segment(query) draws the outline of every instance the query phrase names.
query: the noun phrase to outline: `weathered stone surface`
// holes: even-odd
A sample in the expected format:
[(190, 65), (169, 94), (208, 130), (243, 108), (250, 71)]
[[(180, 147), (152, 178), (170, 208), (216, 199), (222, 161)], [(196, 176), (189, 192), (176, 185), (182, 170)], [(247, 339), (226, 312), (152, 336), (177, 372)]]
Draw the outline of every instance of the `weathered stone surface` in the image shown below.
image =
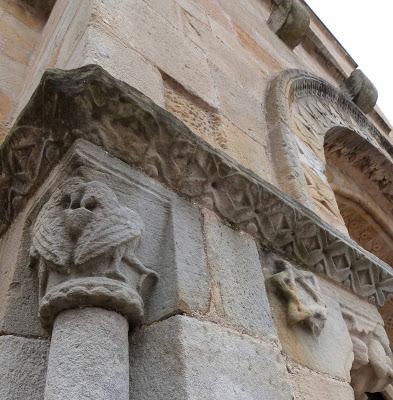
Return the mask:
[(300, 324), (292, 325), (288, 319), (286, 300), (278, 297), (273, 282), (269, 280), (268, 291), (270, 304), (272, 308), (273, 319), (278, 332), (278, 336), (284, 352), (294, 361), (313, 370), (350, 382), (350, 371), (353, 359), (352, 344), (347, 328), (342, 316), (340, 307), (338, 302), (322, 293), (318, 294), (323, 302), (327, 307), (327, 313), (324, 327), (319, 336), (315, 336), (310, 330), (305, 330)]
[(63, 311), (56, 319), (54, 324), (49, 356), (45, 395), (45, 400), (61, 400), (110, 399), (129, 400), (128, 326), (127, 320), (116, 312), (93, 307), (83, 308)]
[(351, 384), (354, 390), (356, 400), (368, 400), (367, 393), (379, 393), (384, 391), (389, 385), (393, 384), (393, 357), (388, 338), (383, 326), (368, 319), (354, 313), (347, 309), (343, 308), (343, 315), (348, 327), (351, 337), (353, 345), (354, 359), (351, 370)]
[(30, 235), (26, 226), (26, 215), (23, 213), (16, 218), (14, 226), (2, 237), (0, 276), (0, 332), (4, 334), (26, 336), (47, 336), (39, 321), (38, 314), (38, 281), (36, 273), (29, 266)]
[[(119, 160), (112, 157), (96, 146), (84, 141), (78, 141), (65, 158), (61, 169), (77, 175), (83, 182), (99, 182), (86, 185), (111, 188), (121, 208), (126, 207), (139, 215), (144, 225), (142, 240), (135, 250), (137, 259), (147, 268), (156, 272), (159, 278), (152, 291), (153, 295), (145, 294), (145, 318), (150, 322), (178, 312), (206, 312), (208, 305), (209, 292), (208, 275), (204, 253), (199, 210), (169, 191), (153, 180), (130, 168)], [(58, 192), (58, 181), (66, 180), (69, 175), (56, 171), (44, 193)], [(31, 212), (32, 221), (41, 207), (39, 202)], [(104, 308), (110, 306), (103, 304)], [(62, 186), (67, 190), (67, 185)], [(121, 225), (116, 224), (116, 229)], [(109, 211), (113, 212), (113, 206)]]
[[(304, 206), (292, 200), (255, 175), (205, 143), (175, 118), (155, 105), (140, 93), (115, 80), (98, 68), (87, 66), (78, 70), (65, 72), (53, 71), (47, 73), (32, 100), (14, 128), (14, 133), (2, 147), (3, 175), (9, 177), (10, 182), (1, 192), (2, 205), (0, 220), (3, 231), (43, 180), (76, 139), (83, 137), (102, 146), (113, 155), (138, 168), (195, 201), (203, 204), (237, 227), (250, 233), (263, 245), (296, 261), (305, 268), (326, 275), (381, 306), (392, 293), (391, 271), (388, 266), (365, 251), (355, 243), (332, 229)], [(276, 95), (274, 99), (279, 101), (278, 109), (289, 106), (284, 99)], [(289, 122), (289, 118), (280, 120), (284, 125)], [(22, 173), (15, 173), (15, 164)], [(65, 113), (54, 112), (53, 107)], [(305, 85), (306, 94), (311, 88)], [(354, 106), (348, 106), (349, 113)], [(284, 139), (279, 132), (278, 139)]]
[(211, 307), (210, 312), (212, 317), (217, 316), (224, 319), (229, 324), (257, 335), (261, 335), (273, 338), (277, 336), (273, 323), (265, 288), (265, 284), (258, 253), (254, 240), (249, 235), (235, 231), (226, 226), (216, 218), (212, 212), (204, 211), (207, 258), (210, 270), (211, 284)]
[(47, 355), (49, 347), (49, 342), (45, 340), (35, 339), (31, 339), (13, 336), (0, 336), (0, 398), (3, 400), (20, 400), (24, 399), (35, 400), (42, 400), (44, 395), (46, 369)]
[(255, 340), (245, 335), (240, 335), (217, 325), (181, 316), (175, 316), (165, 321), (143, 328), (132, 335), (130, 345), (130, 400), (165, 399), (181, 400), (188, 399), (211, 400), (227, 399), (229, 400), (254, 399), (275, 400), (292, 399), (286, 370), (279, 352), (269, 345)]
[(57, 314), (64, 310), (88, 306), (93, 306), (107, 308), (121, 313), (133, 323), (142, 321), (144, 311), (142, 295), (148, 295), (157, 278), (156, 273), (144, 266), (134, 253), (141, 241), (144, 224), (138, 213), (120, 204), (115, 194), (108, 186), (97, 181), (88, 181), (78, 178), (70, 178), (61, 185), (44, 205), (36, 219), (32, 232), (32, 243), (30, 252), (32, 264), (38, 268), (40, 303), (39, 313), (43, 325), (50, 328)]
[(342, 89), (363, 112), (367, 114), (373, 109), (376, 104), (378, 97), (378, 93), (376, 88), (366, 75), (360, 70), (356, 68), (351, 74), (342, 84)]
[(294, 391), (294, 400), (312, 400), (316, 399), (321, 400), (354, 400), (354, 393), (349, 383), (346, 383), (339, 380), (333, 379), (325, 375), (318, 374), (308, 369), (302, 367), (292, 363), (288, 368), (292, 382), (292, 386)]
[(100, 2), (96, 2), (95, 20), (103, 27), (116, 35), (133, 49), (137, 51), (163, 71), (175, 79), (191, 92), (197, 95), (212, 106), (217, 106), (217, 98), (204, 52), (190, 40), (183, 35), (143, 1), (137, 0), (131, 0), (119, 3), (113, 0), (107, 0)]
[(105, 31), (95, 26), (89, 26), (84, 33), (73, 53), (66, 65), (68, 69), (79, 67), (89, 64), (97, 64), (101, 66), (116, 78), (121, 80), (141, 91), (159, 105), (164, 107), (164, 92), (162, 79), (158, 69), (154, 67), (144, 58), (134, 50), (128, 47)]
[(298, 0), (275, 0), (273, 3), (273, 9), (268, 21), (268, 24), (273, 31), (292, 49), (296, 47), (301, 42), (308, 30), (310, 22), (310, 18), (308, 12), (302, 3)]
[(271, 283), (276, 289), (277, 296), (283, 298), (287, 303), (287, 320), (289, 325), (300, 324), (312, 332), (315, 336), (319, 336), (325, 325), (328, 310), (326, 305), (323, 301), (320, 293), (320, 289), (315, 275), (309, 272), (298, 270), (288, 263), (280, 260), (276, 262), (277, 271), (270, 279)]

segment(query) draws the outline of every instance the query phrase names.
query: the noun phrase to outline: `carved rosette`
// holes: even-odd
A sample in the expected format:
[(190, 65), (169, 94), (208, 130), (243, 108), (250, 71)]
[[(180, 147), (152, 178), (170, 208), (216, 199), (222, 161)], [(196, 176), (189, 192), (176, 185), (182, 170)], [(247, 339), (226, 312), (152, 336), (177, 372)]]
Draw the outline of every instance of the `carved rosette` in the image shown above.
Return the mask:
[(135, 255), (143, 230), (144, 225), (139, 215), (130, 209), (121, 205), (113, 191), (106, 185), (97, 181), (85, 182), (78, 178), (70, 178), (55, 192), (43, 207), (36, 220), (32, 234), (31, 258), (33, 263), (38, 266), (40, 303), (39, 308), (40, 318), (43, 326), (50, 328), (57, 315), (64, 310), (73, 308), (94, 306), (113, 310), (122, 314), (133, 324), (140, 322), (144, 313), (143, 298), (156, 279), (156, 274), (141, 263)]

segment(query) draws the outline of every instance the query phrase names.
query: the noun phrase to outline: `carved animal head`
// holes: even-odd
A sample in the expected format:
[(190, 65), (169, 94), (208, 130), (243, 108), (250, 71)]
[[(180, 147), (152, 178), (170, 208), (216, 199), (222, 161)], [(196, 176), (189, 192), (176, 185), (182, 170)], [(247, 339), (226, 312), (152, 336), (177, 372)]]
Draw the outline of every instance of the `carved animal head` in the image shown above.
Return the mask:
[(288, 263), (278, 259), (275, 264), (277, 269), (281, 271), (273, 275), (270, 279), (278, 291), (278, 294), (286, 300), (288, 309), (287, 314), (288, 320), (291, 325), (301, 324), (311, 331), (315, 336), (319, 336), (325, 325), (327, 318), (327, 308), (319, 293), (320, 291), (318, 283), (314, 275), (310, 272), (298, 270)]
[(125, 207), (121, 206), (114, 192), (106, 185), (98, 181), (85, 182), (79, 178), (70, 178), (59, 189), (55, 191), (49, 200), (43, 207), (37, 218), (36, 222), (33, 228), (32, 254), (43, 258), (59, 266), (67, 266), (81, 264), (110, 250), (122, 244), (127, 243), (135, 249), (139, 241), (143, 228), (143, 222), (137, 213)]

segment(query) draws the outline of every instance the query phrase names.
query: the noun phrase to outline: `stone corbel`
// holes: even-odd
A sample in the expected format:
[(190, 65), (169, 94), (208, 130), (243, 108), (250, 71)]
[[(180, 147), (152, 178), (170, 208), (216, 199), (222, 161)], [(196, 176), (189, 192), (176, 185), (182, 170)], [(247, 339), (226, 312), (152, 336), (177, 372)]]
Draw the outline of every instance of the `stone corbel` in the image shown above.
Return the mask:
[(348, 97), (366, 114), (372, 111), (377, 102), (378, 96), (378, 92), (375, 86), (369, 79), (360, 69), (355, 69), (351, 74), (346, 80), (342, 83), (341, 88)]
[(298, 270), (286, 261), (277, 260), (274, 265), (279, 271), (270, 277), (270, 281), (276, 289), (278, 295), (286, 301), (287, 305), (287, 318), (289, 325), (302, 324), (306, 329), (311, 331), (314, 336), (319, 336), (325, 325), (327, 317), (327, 307), (320, 295), (320, 290), (315, 275), (310, 272)]
[(40, 298), (39, 311), (42, 324), (48, 329), (52, 329), (52, 337), (48, 367), (45, 400), (84, 399), (83, 393), (97, 394), (97, 398), (129, 399), (128, 344), (128, 323), (134, 325), (140, 323), (144, 313), (143, 298), (157, 279), (156, 274), (141, 263), (135, 254), (143, 232), (143, 222), (136, 212), (120, 204), (114, 192), (105, 184), (94, 181), (87, 182), (80, 178), (69, 178), (57, 189), (42, 208), (34, 224), (32, 235), (31, 260), (38, 269)]
[(280, 38), (284, 42), (292, 49), (296, 47), (304, 38), (308, 30), (310, 22), (309, 13), (299, 0), (275, 0), (273, 3), (273, 8), (270, 16), (268, 20), (268, 25)]
[(343, 310), (343, 316), (348, 328), (353, 344), (354, 359), (351, 371), (351, 384), (354, 390), (356, 400), (368, 400), (367, 393), (380, 393), (386, 391), (391, 392), (391, 386), (393, 383), (393, 355), (389, 345), (389, 340), (385, 331), (382, 325), (366, 321), (347, 310)]

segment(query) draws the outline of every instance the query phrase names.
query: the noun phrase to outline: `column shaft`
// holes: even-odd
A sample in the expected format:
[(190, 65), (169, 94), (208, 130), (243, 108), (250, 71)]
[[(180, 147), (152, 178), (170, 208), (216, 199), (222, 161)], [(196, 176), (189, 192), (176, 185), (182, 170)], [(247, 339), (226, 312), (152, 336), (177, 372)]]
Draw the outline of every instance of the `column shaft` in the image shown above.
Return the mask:
[(116, 312), (94, 307), (87, 307), (68, 310), (61, 312), (54, 321), (48, 366), (45, 395), (44, 400), (129, 400), (129, 360), (128, 337), (128, 322), (123, 316)]

